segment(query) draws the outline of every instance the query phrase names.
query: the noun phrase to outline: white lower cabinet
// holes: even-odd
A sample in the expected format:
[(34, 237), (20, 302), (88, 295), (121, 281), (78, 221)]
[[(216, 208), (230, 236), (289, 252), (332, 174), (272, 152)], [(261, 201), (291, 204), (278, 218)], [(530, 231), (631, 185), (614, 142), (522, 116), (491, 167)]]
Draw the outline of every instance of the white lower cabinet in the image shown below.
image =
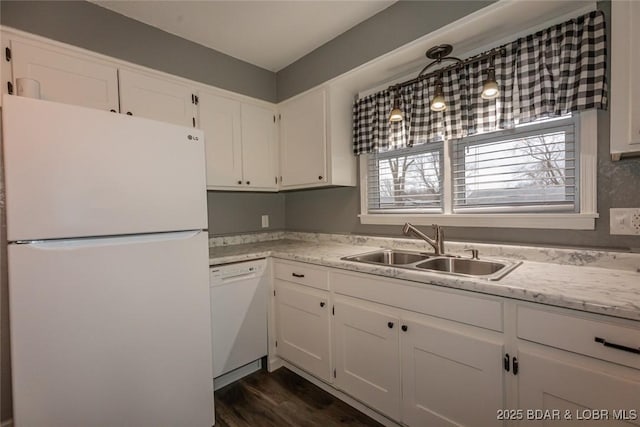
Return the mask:
[(497, 334), (452, 323), (448, 324), (435, 323), (426, 316), (409, 315), (407, 319), (403, 319), (400, 332), (403, 406), (402, 421), (409, 426), (495, 426), (501, 423), (496, 419), (497, 409), (503, 408), (505, 404), (504, 372), (501, 361), (503, 357), (503, 346), (502, 337)]
[(275, 304), (276, 308), (277, 352), (279, 356), (327, 383), (330, 381), (330, 310), (328, 302), (329, 292), (301, 285), (280, 280), (275, 280)]
[(573, 425), (640, 426), (640, 322), (454, 290), (446, 290), (406, 281), (288, 261), (275, 261), (277, 352), (281, 358), (301, 368), (391, 420), (411, 427), (434, 426)]
[(640, 426), (640, 371), (599, 360), (588, 358), (564, 351), (555, 351), (536, 345), (523, 346), (519, 349), (518, 356), (520, 368), (518, 375), (518, 406), (523, 412), (521, 425), (552, 426), (559, 425)]
[(396, 420), (400, 418), (400, 408), (401, 392), (400, 387), (399, 318), (380, 305), (336, 296), (334, 300), (334, 357), (336, 373), (335, 385), (343, 391), (391, 418)]

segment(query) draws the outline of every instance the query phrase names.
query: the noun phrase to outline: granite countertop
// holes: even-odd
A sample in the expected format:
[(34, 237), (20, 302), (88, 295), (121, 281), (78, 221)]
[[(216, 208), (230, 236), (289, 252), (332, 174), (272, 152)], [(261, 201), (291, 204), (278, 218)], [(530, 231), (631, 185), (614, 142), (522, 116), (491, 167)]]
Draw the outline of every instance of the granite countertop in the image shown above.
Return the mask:
[[(291, 240), (284, 237), (277, 240), (210, 247), (210, 264), (214, 265), (248, 260), (270, 256), (281, 259), (290, 260), (408, 280), (407, 284), (418, 286), (441, 286), (534, 302), (625, 318), (640, 321), (640, 273), (635, 269), (614, 269), (597, 266), (600, 256), (590, 254), (586, 263), (580, 256), (580, 265), (572, 265), (525, 260), (536, 256), (525, 257), (514, 252), (512, 258), (525, 259), (522, 264), (506, 276), (497, 281), (410, 270), (386, 266), (380, 266), (341, 260), (342, 257), (368, 252), (393, 245), (377, 245), (375, 240), (350, 241), (346, 243), (327, 240)], [(488, 255), (484, 258), (508, 258)], [(571, 259), (576, 259), (576, 252), (571, 252)]]

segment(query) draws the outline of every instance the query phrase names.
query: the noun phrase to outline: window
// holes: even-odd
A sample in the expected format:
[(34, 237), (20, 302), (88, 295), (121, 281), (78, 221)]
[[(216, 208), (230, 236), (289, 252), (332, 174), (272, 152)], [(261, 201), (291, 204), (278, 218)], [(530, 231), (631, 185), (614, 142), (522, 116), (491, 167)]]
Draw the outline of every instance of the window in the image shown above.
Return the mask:
[(538, 228), (593, 229), (595, 224), (596, 136), (596, 111), (586, 111), (578, 114), (520, 125), (513, 129), (480, 134), (453, 141), (419, 145), (399, 150), (375, 153), (361, 156), (362, 213), (360, 222), (370, 224), (400, 224), (409, 221), (419, 224), (437, 223), (442, 225)]
[(368, 207), (370, 212), (442, 212), (443, 152), (441, 144), (426, 144), (413, 148), (373, 154), (369, 156)]
[(560, 120), (547, 121), (531, 125), (524, 125), (512, 131), (501, 131), (468, 138), (453, 143), (452, 167), (453, 179), (453, 212), (502, 212), (579, 211), (576, 174), (575, 119), (569, 116)]

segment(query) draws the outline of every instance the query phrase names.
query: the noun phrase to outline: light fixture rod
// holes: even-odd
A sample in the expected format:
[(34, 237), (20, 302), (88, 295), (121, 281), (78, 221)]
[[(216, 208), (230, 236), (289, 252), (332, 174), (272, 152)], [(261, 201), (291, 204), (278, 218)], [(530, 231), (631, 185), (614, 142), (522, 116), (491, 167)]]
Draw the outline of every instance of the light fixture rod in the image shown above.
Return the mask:
[[(437, 59), (422, 70), (419, 76), (413, 79), (390, 86), (388, 90), (397, 90), (403, 87), (408, 86), (420, 81), (436, 75), (441, 75), (448, 70), (462, 67), (466, 65), (479, 62), (490, 57), (492, 63), (496, 56), (502, 56), (506, 55), (506, 48), (495, 48), (481, 55), (463, 60), (459, 60), (458, 58), (450, 57), (445, 57)], [(421, 74), (432, 65), (445, 60), (454, 60), (461, 61), (440, 69), (431, 72), (427, 74)]]

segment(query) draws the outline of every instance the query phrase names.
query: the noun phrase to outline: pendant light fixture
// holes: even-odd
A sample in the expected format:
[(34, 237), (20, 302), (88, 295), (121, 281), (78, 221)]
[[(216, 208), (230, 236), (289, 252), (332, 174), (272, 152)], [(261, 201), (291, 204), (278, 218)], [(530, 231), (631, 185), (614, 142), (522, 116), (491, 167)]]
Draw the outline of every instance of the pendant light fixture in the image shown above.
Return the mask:
[(393, 108), (390, 114), (389, 119), (390, 122), (398, 122), (403, 121), (404, 115), (400, 107), (400, 103), (399, 88), (395, 86)]
[(436, 84), (433, 98), (430, 105), (430, 109), (437, 112), (446, 110), (447, 106), (445, 101), (443, 89), (443, 84), (439, 76)]
[[(505, 48), (497, 48), (483, 54), (465, 60), (455, 57), (449, 56), (453, 50), (452, 46), (448, 44), (442, 44), (431, 48), (426, 51), (425, 56), (433, 61), (423, 68), (420, 72), (417, 77), (408, 81), (391, 86), (389, 89), (395, 92), (393, 107), (389, 119), (391, 122), (402, 121), (404, 115), (400, 107), (399, 91), (402, 87), (411, 85), (419, 81), (424, 80), (437, 75), (433, 97), (430, 103), (430, 109), (433, 111), (444, 111), (447, 107), (443, 87), (444, 87), (442, 79), (445, 71), (460, 68), (466, 65), (479, 62), (488, 59), (490, 60), (490, 65), (486, 72), (488, 76), (483, 83), (481, 95), (482, 99), (489, 100), (497, 98), (500, 93), (498, 84), (495, 75), (495, 71), (494, 60), (496, 56), (502, 56), (506, 54)], [(451, 61), (455, 63), (440, 69), (427, 73), (426, 72), (429, 68), (445, 61)]]
[(486, 100), (490, 100), (494, 99), (498, 97), (500, 93), (498, 84), (495, 77), (494, 57), (491, 57), (490, 62), (490, 66), (487, 72), (487, 77), (483, 84), (483, 89), (481, 93), (481, 98)]

